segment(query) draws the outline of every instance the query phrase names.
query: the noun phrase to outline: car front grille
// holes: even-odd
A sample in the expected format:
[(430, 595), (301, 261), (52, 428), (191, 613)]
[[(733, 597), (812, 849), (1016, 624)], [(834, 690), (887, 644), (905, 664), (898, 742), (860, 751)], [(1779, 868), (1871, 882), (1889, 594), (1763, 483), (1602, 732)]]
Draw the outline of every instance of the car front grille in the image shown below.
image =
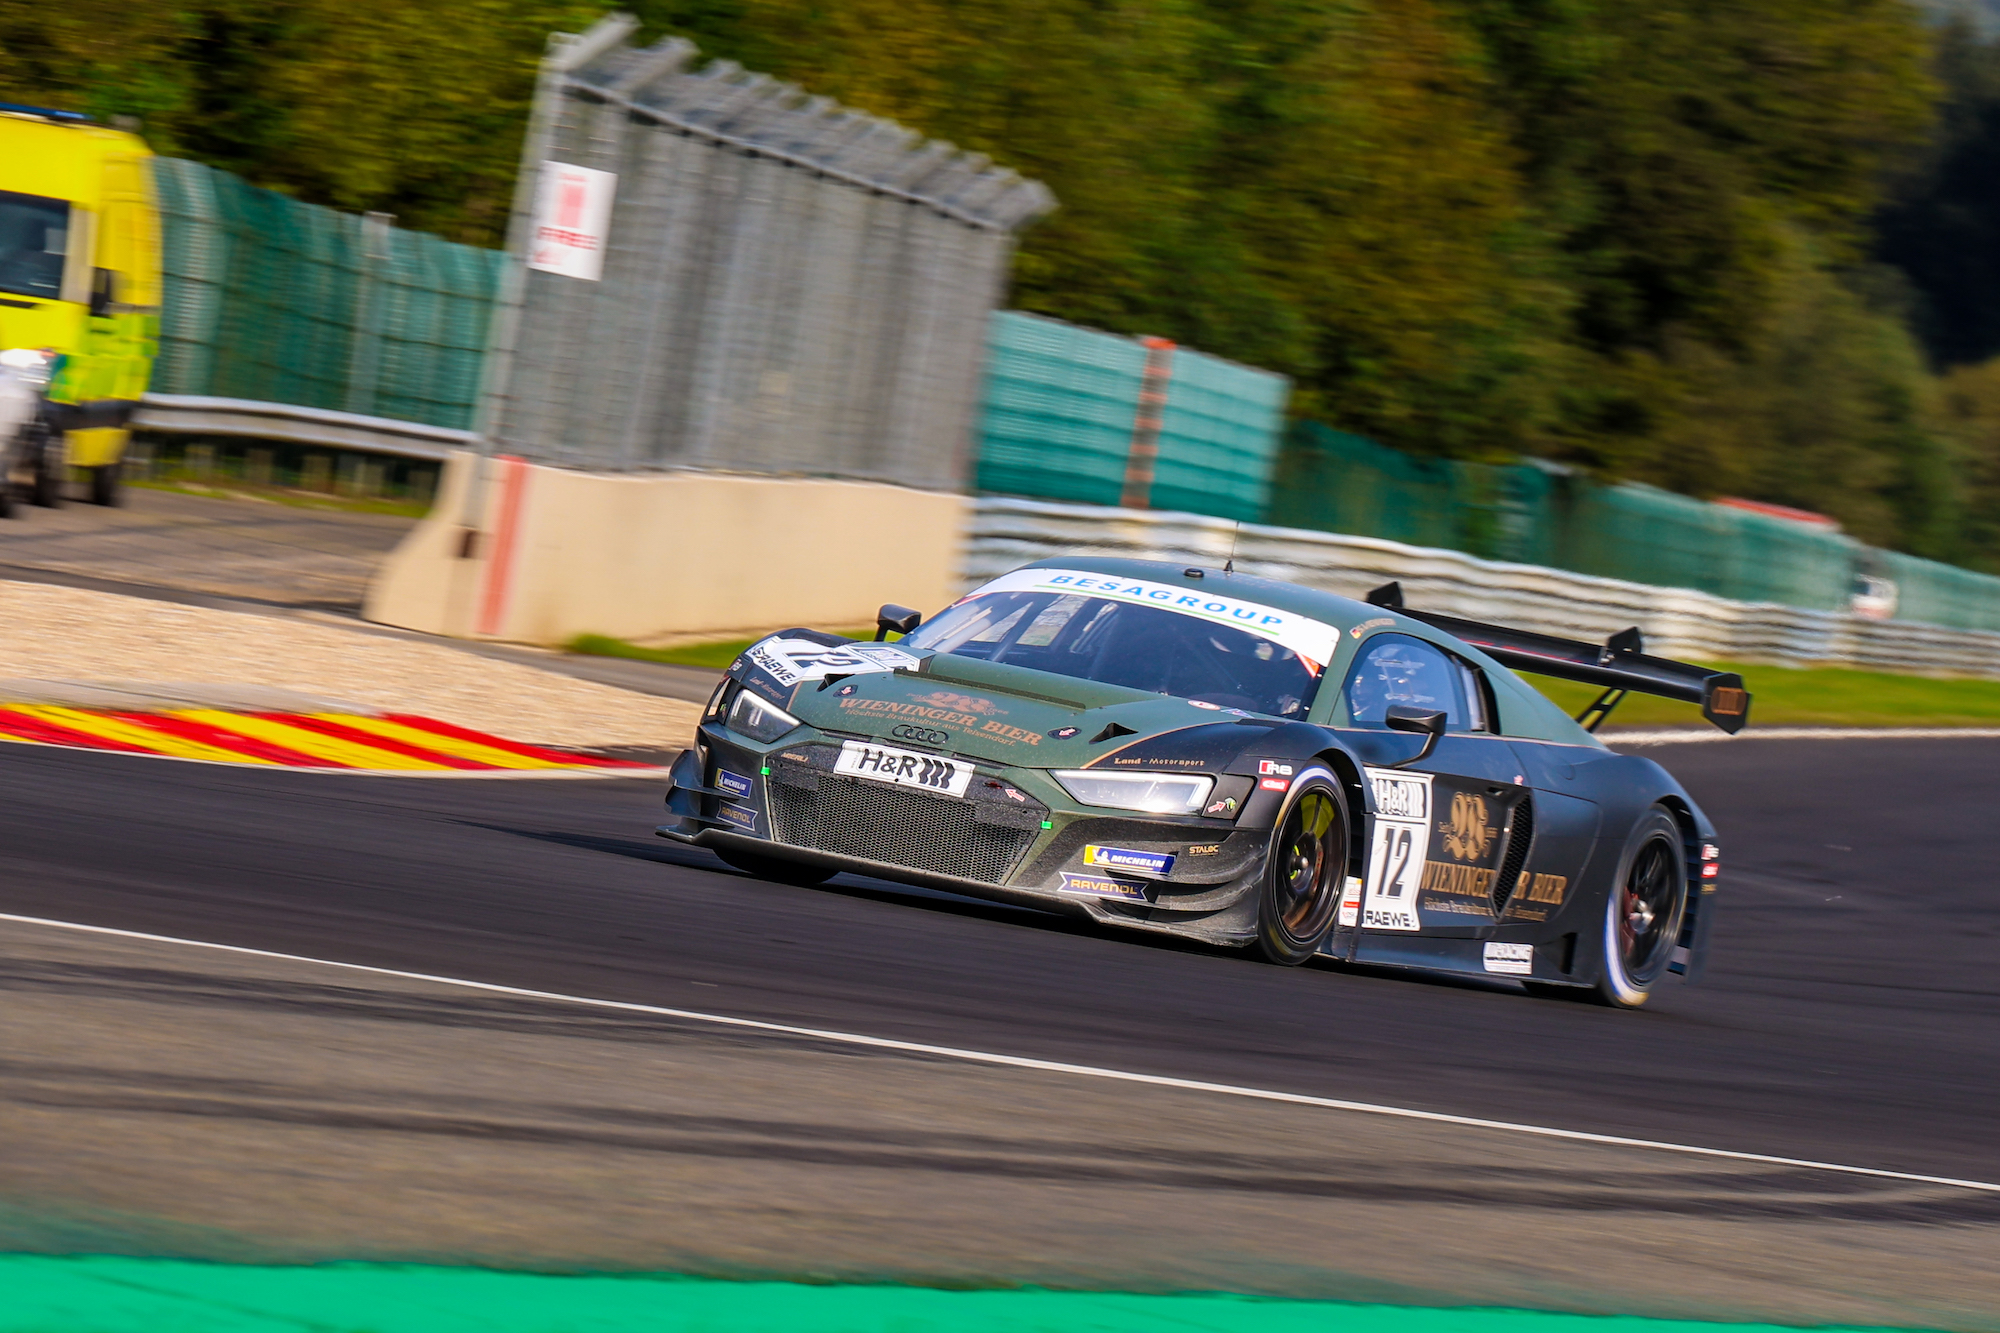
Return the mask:
[(877, 782), (819, 773), (807, 786), (777, 781), (770, 788), (775, 838), (783, 843), (986, 883), (1003, 884), (1034, 838), (1039, 827), (1011, 827), (981, 819), (977, 802), (945, 798)]

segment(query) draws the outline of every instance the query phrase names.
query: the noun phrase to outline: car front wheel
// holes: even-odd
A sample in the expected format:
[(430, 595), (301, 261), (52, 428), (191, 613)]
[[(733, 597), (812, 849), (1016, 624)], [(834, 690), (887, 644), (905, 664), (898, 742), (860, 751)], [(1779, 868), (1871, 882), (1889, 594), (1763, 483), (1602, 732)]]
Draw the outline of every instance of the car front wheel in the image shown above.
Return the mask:
[(1311, 958), (1334, 925), (1347, 870), (1348, 830), (1346, 801), (1338, 784), (1326, 769), (1309, 769), (1294, 783), (1288, 804), (1277, 824), (1260, 893), (1256, 948), (1265, 961), (1295, 967)]

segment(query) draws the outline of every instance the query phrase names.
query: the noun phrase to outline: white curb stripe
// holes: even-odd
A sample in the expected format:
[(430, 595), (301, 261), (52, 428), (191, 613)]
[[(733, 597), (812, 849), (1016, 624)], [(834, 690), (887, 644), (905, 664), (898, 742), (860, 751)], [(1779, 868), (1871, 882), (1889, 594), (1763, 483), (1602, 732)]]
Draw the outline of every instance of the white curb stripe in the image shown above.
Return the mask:
[(2000, 1184), (1538, 1126), (1007, 1055), (629, 1002), (621, 1002), (295, 955), (231, 945), (0, 912), (0, 921), (221, 951), (246, 956), (326, 966), (404, 980), (431, 983), (517, 997), (686, 1020), (733, 1028), (998, 1066), (1119, 1081), (1138, 1084), (1566, 1140), (1822, 1171), (2000, 1194)]
[(1633, 745), (1684, 744), (1760, 740), (1858, 740), (2000, 738), (2000, 728), (1874, 728), (1797, 727), (1750, 730), (1732, 735), (1711, 729), (1663, 730), (1603, 733), (1599, 738), (1610, 746)]

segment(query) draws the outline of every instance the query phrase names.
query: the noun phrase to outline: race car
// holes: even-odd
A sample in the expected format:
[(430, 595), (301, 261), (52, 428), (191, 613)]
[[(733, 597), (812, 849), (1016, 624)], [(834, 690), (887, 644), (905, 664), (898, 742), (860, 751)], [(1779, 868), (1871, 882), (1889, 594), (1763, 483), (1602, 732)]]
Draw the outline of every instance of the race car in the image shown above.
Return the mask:
[[(1640, 1007), (1668, 974), (1699, 978), (1710, 946), (1720, 851), (1709, 817), (1657, 762), (1609, 750), (1592, 732), (1630, 690), (1690, 701), (1726, 732), (1746, 724), (1751, 700), (1740, 676), (1645, 655), (1637, 628), (1591, 644), (1410, 609), (1393, 582), (1361, 601), (1223, 569), (1071, 555), (1025, 566), (983, 585), (927, 622), (908, 608), (884, 606), (873, 643), (798, 628), (767, 637), (736, 658), (706, 705), (695, 744), (672, 765), (662, 836), (709, 848), (730, 865), (763, 878), (810, 886), (842, 871), (1088, 917), (1101, 924), (1243, 947), (1277, 965), (1330, 960), (1513, 978), (1535, 994)], [(1599, 698), (1574, 720), (1508, 668), (1603, 686)]]

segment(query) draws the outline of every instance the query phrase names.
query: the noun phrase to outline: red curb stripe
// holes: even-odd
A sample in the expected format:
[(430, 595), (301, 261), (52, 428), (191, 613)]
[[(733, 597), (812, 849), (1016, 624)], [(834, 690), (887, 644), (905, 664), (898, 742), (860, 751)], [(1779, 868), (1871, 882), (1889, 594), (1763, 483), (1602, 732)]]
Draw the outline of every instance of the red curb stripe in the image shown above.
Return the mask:
[(383, 714), (386, 719), (406, 726), (536, 759), (571, 765), (644, 768), (649, 766), (636, 762), (543, 748), (508, 740), (463, 728), (435, 719), (403, 714)]
[(107, 712), (103, 715), (159, 731), (168, 735), (267, 760), (283, 766), (306, 768), (344, 768), (349, 766), (301, 753), (269, 742), (196, 720), (148, 713)]
[(318, 733), (336, 739), (362, 745), (460, 770), (471, 771), (504, 771), (498, 766), (423, 748), (371, 732), (361, 730), (315, 717), (293, 714), (260, 713), (251, 715), (264, 720)]
[(0, 708), (0, 732), (24, 739), (74, 748), (96, 749), (131, 753), (154, 754), (159, 752), (123, 742), (97, 736)]
[(500, 633), (512, 578), (516, 544), (520, 527), (520, 513), (530, 474), (528, 463), (515, 456), (500, 456), (495, 460), (501, 469), (499, 507), (477, 628), (479, 634), (492, 636)]

